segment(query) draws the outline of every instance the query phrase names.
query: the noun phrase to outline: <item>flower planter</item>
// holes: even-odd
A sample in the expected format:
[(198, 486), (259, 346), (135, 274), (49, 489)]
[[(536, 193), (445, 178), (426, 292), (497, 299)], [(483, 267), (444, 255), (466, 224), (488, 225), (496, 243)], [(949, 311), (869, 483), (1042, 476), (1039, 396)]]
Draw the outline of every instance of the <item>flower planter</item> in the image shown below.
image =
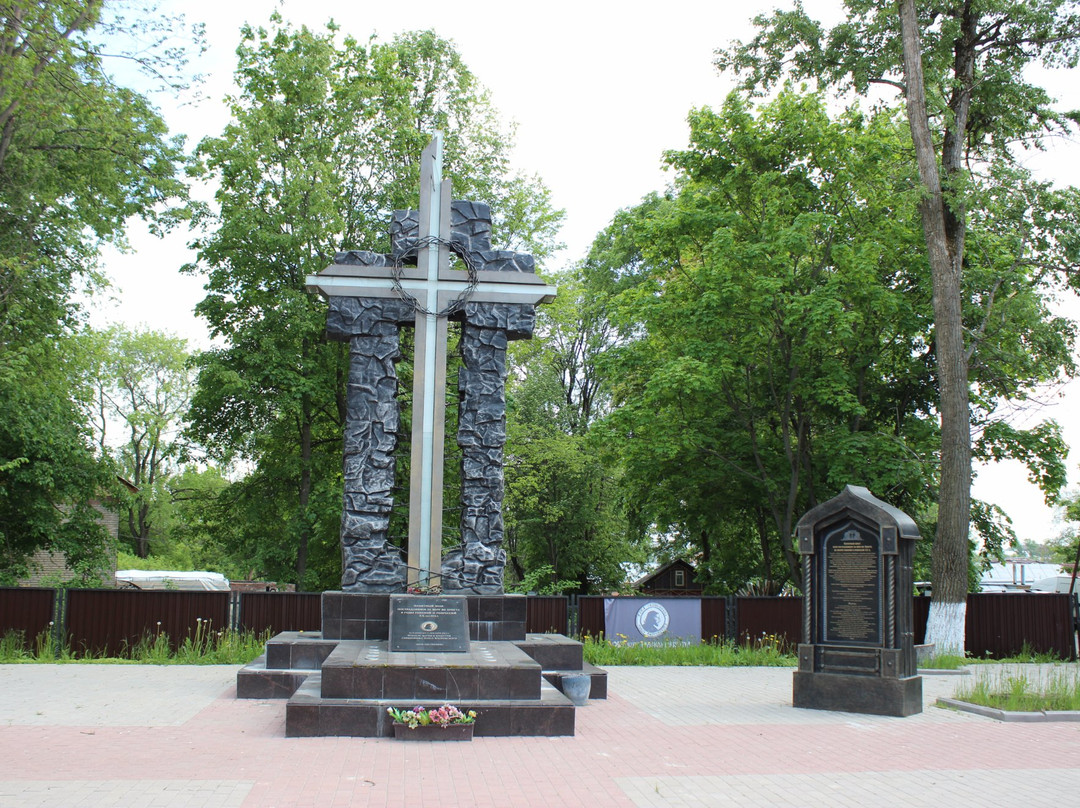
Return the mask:
[(590, 692), (592, 680), (588, 674), (576, 674), (563, 676), (561, 681), (563, 693), (572, 701), (575, 706), (584, 706), (587, 704)]
[(410, 728), (407, 724), (395, 722), (393, 725), (395, 738), (401, 740), (428, 741), (470, 741), (473, 737), (474, 724), (450, 724), (445, 726), (430, 724)]

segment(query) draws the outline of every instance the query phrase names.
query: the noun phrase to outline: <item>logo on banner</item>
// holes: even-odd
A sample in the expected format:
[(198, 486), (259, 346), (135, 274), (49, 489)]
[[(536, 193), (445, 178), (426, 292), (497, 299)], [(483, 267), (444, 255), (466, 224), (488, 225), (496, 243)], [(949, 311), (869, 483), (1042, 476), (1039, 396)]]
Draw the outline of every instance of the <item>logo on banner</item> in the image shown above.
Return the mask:
[(635, 621), (636, 627), (643, 637), (650, 638), (659, 636), (667, 632), (670, 621), (669, 613), (664, 606), (656, 602), (648, 602), (638, 610)]

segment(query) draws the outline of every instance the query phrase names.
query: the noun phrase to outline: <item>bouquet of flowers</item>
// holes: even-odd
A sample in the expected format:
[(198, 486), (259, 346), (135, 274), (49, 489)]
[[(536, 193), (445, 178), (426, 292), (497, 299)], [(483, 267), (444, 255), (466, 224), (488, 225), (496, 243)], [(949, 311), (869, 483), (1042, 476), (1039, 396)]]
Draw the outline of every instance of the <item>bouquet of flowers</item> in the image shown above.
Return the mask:
[(414, 729), (420, 726), (435, 725), (445, 727), (455, 724), (474, 724), (477, 714), (473, 709), (465, 713), (454, 706), (449, 704), (445, 704), (437, 709), (427, 709), (421, 706), (417, 706), (410, 710), (401, 710), (390, 707), (386, 710), (396, 723), (400, 723)]

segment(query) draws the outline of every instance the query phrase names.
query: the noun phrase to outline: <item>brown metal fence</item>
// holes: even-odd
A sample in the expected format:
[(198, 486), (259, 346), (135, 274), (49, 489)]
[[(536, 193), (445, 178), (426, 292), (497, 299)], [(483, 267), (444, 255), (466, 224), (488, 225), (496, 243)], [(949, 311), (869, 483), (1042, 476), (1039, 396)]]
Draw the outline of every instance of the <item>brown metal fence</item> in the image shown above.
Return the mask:
[(569, 599), (565, 596), (534, 596), (530, 595), (527, 599), (526, 620), (526, 633), (550, 633), (565, 634), (569, 632), (569, 611), (568, 607)]
[(588, 636), (598, 638), (605, 634), (604, 596), (578, 596), (578, 634), (583, 637)]
[(919, 646), (925, 642), (925, 633), (931, 598), (926, 596), (918, 596), (913, 598), (913, 625), (914, 643)]
[[(13, 630), (22, 632), (29, 643), (56, 621), (58, 635), (76, 651), (115, 655), (146, 637), (166, 633), (174, 647), (197, 631), (216, 631), (230, 626), (254, 631), (319, 630), (321, 619), (320, 593), (243, 593), (230, 615), (230, 600), (238, 597), (230, 592), (156, 592), (125, 590), (62, 590), (21, 588), (0, 590), (0, 634)], [(980, 594), (967, 597), (967, 651), (970, 656), (1000, 658), (1018, 654), (1025, 645), (1033, 652), (1055, 654), (1064, 659), (1076, 659), (1074, 604), (1067, 594)], [(763, 635), (776, 635), (789, 645), (799, 641), (801, 632), (801, 598), (766, 598), (702, 597), (701, 602), (702, 636), (706, 639), (757, 640)], [(570, 601), (567, 597), (532, 596), (528, 598), (527, 625), (528, 632), (576, 632), (581, 635), (603, 636), (605, 627), (604, 596), (575, 597), (577, 612), (576, 626), (569, 626)], [(923, 643), (930, 598), (914, 598), (915, 642)]]
[(1066, 659), (1076, 659), (1074, 635), (1072, 600), (1069, 595), (1047, 593), (1038, 595), (1016, 594), (974, 594), (968, 596), (966, 627), (966, 650), (970, 656), (1008, 657), (1020, 653), (1025, 646), (1035, 653), (1050, 653)]
[(755, 644), (763, 642), (771, 644), (775, 640), (781, 647), (791, 650), (802, 640), (802, 611), (803, 599), (799, 597), (739, 597), (735, 599), (736, 619), (736, 634), (737, 642)]
[[(1068, 594), (987, 593), (967, 595), (965, 635), (965, 652), (972, 657), (998, 659), (1019, 655), (1026, 645), (1030, 652), (1055, 655), (1063, 659), (1075, 660), (1077, 656), (1075, 642), (1074, 605)], [(915, 643), (920, 644), (924, 642), (931, 597), (915, 597), (914, 602)]]
[[(268, 630), (274, 633), (282, 631), (318, 631), (321, 627), (321, 593), (241, 593), (239, 601), (238, 629), (259, 633)], [(568, 629), (568, 598), (564, 596), (529, 596), (527, 602), (526, 631), (532, 633), (566, 633)]]
[(701, 598), (701, 638), (706, 641), (716, 642), (727, 636), (727, 600), (722, 597), (707, 597)]
[(321, 593), (283, 593), (247, 592), (240, 595), (238, 629), (261, 633), (268, 630), (273, 633), (284, 631), (321, 631)]
[(41, 634), (49, 630), (54, 619), (55, 590), (39, 588), (0, 588), (0, 636), (12, 631), (21, 633), (26, 643), (31, 644)]
[[(1077, 659), (1073, 604), (1068, 595), (1050, 594), (995, 594), (969, 594), (966, 624), (966, 653), (973, 657), (1003, 658), (1018, 654), (1025, 645), (1033, 652), (1052, 654), (1064, 659)], [(744, 597), (714, 598), (702, 598), (702, 637), (707, 640), (730, 639), (740, 642), (755, 641), (770, 635), (777, 636), (788, 649), (801, 641), (801, 621), (802, 599), (795, 597)], [(579, 633), (601, 637), (605, 627), (603, 597), (578, 597)], [(929, 597), (916, 597), (913, 602), (915, 643), (923, 644), (930, 601)]]
[(227, 629), (230, 592), (191, 592), (171, 591), (159, 592), (120, 590), (74, 590), (67, 591), (67, 637), (71, 648), (81, 653), (116, 656), (145, 638), (153, 638), (162, 633), (166, 634), (174, 648), (197, 633)]

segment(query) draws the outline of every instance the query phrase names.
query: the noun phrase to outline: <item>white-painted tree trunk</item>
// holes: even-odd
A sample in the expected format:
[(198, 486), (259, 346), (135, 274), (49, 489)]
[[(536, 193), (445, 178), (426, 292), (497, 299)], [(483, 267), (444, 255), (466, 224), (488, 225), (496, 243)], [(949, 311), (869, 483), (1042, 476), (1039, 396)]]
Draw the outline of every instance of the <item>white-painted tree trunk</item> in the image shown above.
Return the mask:
[(934, 654), (963, 656), (965, 647), (966, 602), (950, 603), (933, 600), (930, 607), (926, 630), (925, 642), (934, 644)]

